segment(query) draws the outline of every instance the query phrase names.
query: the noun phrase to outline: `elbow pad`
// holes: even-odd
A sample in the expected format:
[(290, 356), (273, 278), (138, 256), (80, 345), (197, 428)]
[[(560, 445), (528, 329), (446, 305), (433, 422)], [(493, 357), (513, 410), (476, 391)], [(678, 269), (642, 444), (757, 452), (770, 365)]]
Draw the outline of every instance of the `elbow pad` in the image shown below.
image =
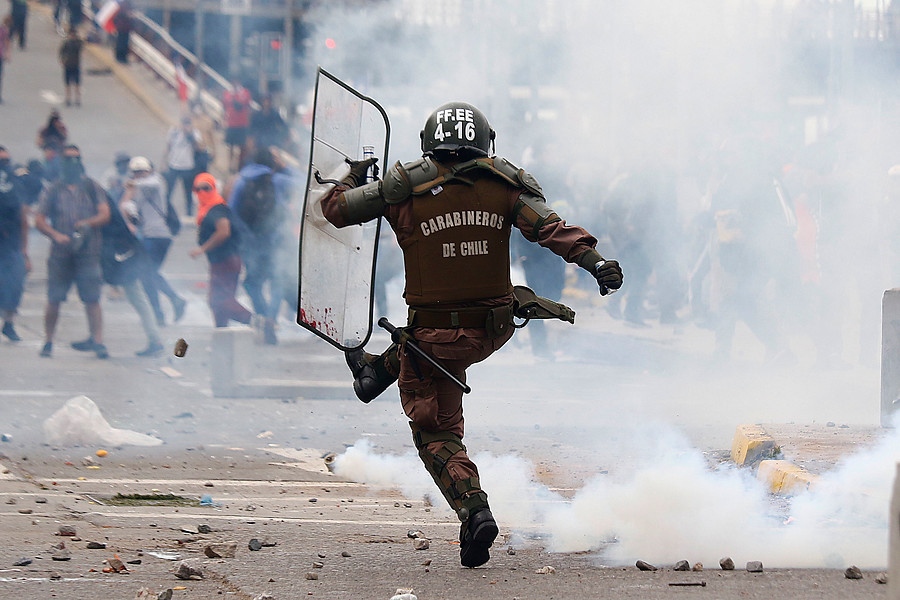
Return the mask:
[(550, 207), (542, 196), (535, 195), (529, 191), (524, 191), (519, 197), (515, 205), (513, 212), (513, 217), (517, 223), (519, 218), (523, 219), (526, 223), (526, 227), (522, 228), (523, 232), (529, 234), (531, 238), (537, 239), (541, 227), (547, 224), (560, 221), (560, 217)]
[(374, 181), (362, 186), (345, 190), (342, 194), (339, 204), (340, 213), (349, 224), (359, 224), (376, 218), (382, 215), (385, 207), (385, 200), (382, 194), (382, 181)]

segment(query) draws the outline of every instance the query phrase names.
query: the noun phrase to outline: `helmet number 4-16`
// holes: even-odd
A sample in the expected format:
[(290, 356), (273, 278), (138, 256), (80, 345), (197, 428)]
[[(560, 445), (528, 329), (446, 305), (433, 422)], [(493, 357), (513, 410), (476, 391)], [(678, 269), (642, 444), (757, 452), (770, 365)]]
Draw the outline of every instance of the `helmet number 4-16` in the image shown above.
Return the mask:
[[(476, 136), (475, 124), (472, 122), (455, 121), (453, 128), (456, 130), (455, 137), (460, 140), (464, 139), (470, 141), (474, 141)], [(443, 123), (437, 123), (434, 134), (434, 139), (443, 142), (445, 138), (454, 136), (454, 132), (445, 132), (443, 128)]]

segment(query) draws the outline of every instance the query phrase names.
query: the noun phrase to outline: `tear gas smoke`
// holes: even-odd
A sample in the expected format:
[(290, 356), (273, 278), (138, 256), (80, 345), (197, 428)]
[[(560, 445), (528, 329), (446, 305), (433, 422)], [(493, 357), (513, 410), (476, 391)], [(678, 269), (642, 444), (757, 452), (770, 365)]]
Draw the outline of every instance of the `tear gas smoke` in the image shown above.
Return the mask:
[[(595, 551), (604, 564), (632, 564), (637, 559), (666, 564), (686, 559), (715, 565), (722, 556), (731, 556), (737, 561), (760, 560), (768, 567), (843, 567), (852, 563), (868, 569), (886, 566), (888, 514), (895, 464), (900, 458), (900, 432), (895, 431), (872, 447), (858, 451), (822, 477), (814, 489), (793, 499), (787, 515), (773, 507), (762, 485), (748, 471), (725, 465), (715, 468), (678, 433), (661, 425), (655, 432), (656, 446), (634, 471), (591, 477), (569, 498), (537, 481), (532, 463), (519, 456), (482, 453), (473, 456), (490, 497), (492, 509), (501, 526), (528, 538), (537, 535), (551, 552)], [(377, 454), (364, 440), (349, 449), (335, 461), (336, 473), (367, 484), (400, 488), (409, 498), (421, 498), (423, 484), (434, 489), (414, 452), (402, 456)]]

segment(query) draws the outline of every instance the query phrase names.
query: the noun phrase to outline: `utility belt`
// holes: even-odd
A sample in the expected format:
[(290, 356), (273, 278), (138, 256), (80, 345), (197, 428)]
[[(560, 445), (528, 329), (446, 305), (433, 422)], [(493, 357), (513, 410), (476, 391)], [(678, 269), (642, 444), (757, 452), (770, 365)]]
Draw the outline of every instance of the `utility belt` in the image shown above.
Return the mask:
[[(574, 323), (575, 311), (562, 304), (536, 295), (530, 288), (523, 286), (515, 286), (513, 290), (514, 299), (511, 303), (495, 307), (480, 307), (449, 309), (440, 309), (416, 307), (410, 307), (408, 313), (408, 326), (444, 329), (465, 328), (484, 328), (490, 337), (499, 337), (507, 333), (509, 327), (522, 328), (530, 319), (557, 319)], [(514, 316), (525, 320), (521, 323), (515, 323)]]

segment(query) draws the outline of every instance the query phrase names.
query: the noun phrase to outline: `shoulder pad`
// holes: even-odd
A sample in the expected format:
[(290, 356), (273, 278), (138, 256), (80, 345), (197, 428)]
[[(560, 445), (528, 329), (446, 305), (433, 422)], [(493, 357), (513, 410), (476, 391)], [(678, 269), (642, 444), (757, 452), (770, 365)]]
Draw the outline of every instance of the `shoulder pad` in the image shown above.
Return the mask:
[(438, 168), (430, 158), (425, 157), (403, 164), (398, 161), (384, 175), (382, 190), (385, 201), (389, 204), (397, 204), (407, 199), (410, 195), (423, 193), (432, 187), (428, 184), (438, 179)]
[(533, 175), (517, 167), (503, 157), (493, 157), (493, 166), (499, 173), (513, 181), (517, 185), (526, 189), (537, 196), (543, 197), (543, 192), (541, 186)]

